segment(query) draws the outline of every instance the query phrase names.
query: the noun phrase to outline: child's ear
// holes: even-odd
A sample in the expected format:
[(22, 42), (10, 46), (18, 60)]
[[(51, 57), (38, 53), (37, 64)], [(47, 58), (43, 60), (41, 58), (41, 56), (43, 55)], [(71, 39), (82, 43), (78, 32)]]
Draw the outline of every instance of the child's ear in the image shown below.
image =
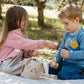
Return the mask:
[(79, 17), (75, 17), (77, 18), (75, 19), (78, 24), (79, 22)]

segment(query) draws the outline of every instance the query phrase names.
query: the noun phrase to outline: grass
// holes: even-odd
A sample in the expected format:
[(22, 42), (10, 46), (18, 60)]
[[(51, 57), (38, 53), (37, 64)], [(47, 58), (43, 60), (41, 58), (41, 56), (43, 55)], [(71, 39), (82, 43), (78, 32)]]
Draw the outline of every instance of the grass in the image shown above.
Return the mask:
[[(27, 31), (28, 37), (32, 39), (44, 39), (53, 40), (62, 39), (62, 35), (60, 35), (57, 31), (57, 27), (59, 30), (59, 24), (60, 24), (59, 20), (53, 19), (45, 18), (45, 26), (42, 26), (38, 25), (38, 22), (34, 20), (33, 19), (38, 19), (37, 18), (36, 16), (29, 16), (29, 19), (32, 18), (32, 19), (32, 20), (29, 20), (29, 25), (28, 24)], [(3, 24), (4, 20), (4, 18), (5, 18), (4, 16), (2, 20), (0, 20), (0, 30)], [(57, 24), (58, 24), (58, 25), (57, 26)]]
[(54, 50), (51, 49), (46, 48), (38, 50), (39, 52), (38, 56), (36, 57), (39, 61), (43, 62), (44, 61), (48, 61), (46, 62), (50, 63), (56, 55), (58, 51), (59, 50), (53, 49)]
[[(57, 39), (62, 39), (63, 35), (65, 33), (65, 30), (63, 29), (63, 25), (60, 22), (59, 20), (56, 19), (51, 19), (51, 18), (44, 17), (45, 19), (44, 18), (45, 26), (40, 26), (38, 25), (37, 18), (36, 16), (29, 15), (29, 26), (27, 27), (27, 31), (29, 38), (32, 38), (32, 39), (49, 39), (49, 40), (57, 40)], [(63, 33), (62, 35), (61, 33)], [(62, 32), (60, 33), (60, 32)], [(32, 20), (31, 20), (32, 19)], [(61, 31), (60, 30), (61, 30)], [(60, 32), (59, 31), (60, 31)]]
[[(38, 19), (37, 21), (37, 16), (33, 15), (29, 15), (29, 21), (27, 29), (28, 38), (37, 40), (38, 39), (53, 40), (62, 40), (63, 36), (65, 33), (66, 32), (63, 26), (58, 19), (53, 18), (49, 18), (45, 16), (44, 17), (45, 26), (42, 26), (38, 25), (38, 21), (37, 23)], [(53, 60), (54, 57), (58, 51), (57, 49), (52, 49), (54, 50), (51, 49), (45, 48), (37, 51), (39, 51), (39, 54), (36, 58), (41, 61), (44, 62), (42, 61), (47, 61), (48, 63)], [(0, 30), (1, 30), (4, 20), (5, 17), (3, 16), (3, 18), (4, 19), (0, 20)], [(84, 26), (84, 20), (81, 25)], [(3, 12), (3, 14), (4, 16), (5, 14), (5, 12)]]
[[(32, 18), (32, 20), (29, 20), (29, 24), (27, 28), (27, 33), (29, 38), (32, 39), (36, 39), (34, 40), (39, 39), (54, 40), (56, 40), (62, 38), (62, 37), (58, 32), (57, 34), (56, 28), (59, 28), (55, 25), (56, 24), (54, 23), (59, 24), (59, 20), (52, 19), (48, 18), (45, 18), (46, 27), (44, 26), (39, 26), (37, 22), (37, 21), (34, 20), (38, 18), (35, 16), (30, 16), (29, 19)], [(57, 52), (57, 49), (52, 50), (52, 49), (45, 48), (43, 49), (39, 50), (41, 49), (37, 50), (39, 51), (39, 55), (36, 57), (39, 61), (44, 62), (42, 61), (47, 61), (49, 63), (52, 59), (53, 61), (53, 59)], [(3, 24), (4, 20), (4, 18), (5, 18), (4, 16), (2, 20), (0, 20), (0, 30)], [(53, 28), (48, 28), (48, 27), (52, 27)], [(53, 23), (55, 24), (52, 24)]]

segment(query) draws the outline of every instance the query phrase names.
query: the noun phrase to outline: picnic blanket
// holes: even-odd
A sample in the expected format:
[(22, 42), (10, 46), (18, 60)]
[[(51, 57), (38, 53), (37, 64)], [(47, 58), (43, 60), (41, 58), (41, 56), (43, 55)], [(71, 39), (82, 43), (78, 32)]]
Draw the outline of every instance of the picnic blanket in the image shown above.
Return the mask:
[(38, 80), (33, 80), (24, 78), (17, 76), (9, 74), (2, 72), (0, 72), (0, 84), (84, 84), (84, 79), (78, 80), (59, 80), (55, 77), (57, 76), (50, 75), (52, 76), (49, 75), (48, 77), (44, 76), (46, 77), (42, 77)]

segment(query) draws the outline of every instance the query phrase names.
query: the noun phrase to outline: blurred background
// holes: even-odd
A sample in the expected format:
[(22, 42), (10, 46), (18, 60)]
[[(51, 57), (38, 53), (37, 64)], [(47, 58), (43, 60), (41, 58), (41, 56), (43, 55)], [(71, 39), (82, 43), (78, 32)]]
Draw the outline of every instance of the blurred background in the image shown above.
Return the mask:
[[(61, 8), (67, 4), (74, 3), (78, 5), (81, 9), (84, 16), (84, 0), (0, 0), (0, 31), (1, 31), (5, 17), (6, 12), (8, 8), (12, 6), (17, 5), (21, 6), (25, 8), (29, 15), (29, 20), (28, 24), (27, 29), (28, 38), (36, 40), (38, 39), (42, 39), (56, 41), (60, 44), (59, 45), (56, 49), (51, 50), (53, 49), (49, 49), (45, 47), (45, 48), (37, 51), (39, 51), (39, 55), (36, 58), (41, 61), (47, 61), (48, 63), (53, 60), (54, 57), (58, 51), (60, 45), (64, 34), (65, 34), (66, 30), (65, 30), (63, 25), (60, 22), (57, 16), (57, 15), (61, 9)], [(83, 27), (84, 25), (84, 18), (83, 16), (83, 20), (81, 24)]]

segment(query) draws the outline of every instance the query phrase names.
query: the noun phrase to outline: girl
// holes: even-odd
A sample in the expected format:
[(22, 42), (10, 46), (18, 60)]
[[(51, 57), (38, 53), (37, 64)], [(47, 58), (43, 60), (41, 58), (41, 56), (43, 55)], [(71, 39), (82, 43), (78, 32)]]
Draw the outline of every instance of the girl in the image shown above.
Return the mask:
[(53, 42), (42, 40), (34, 40), (26, 39), (26, 35), (25, 28), (27, 24), (28, 15), (25, 9), (21, 7), (17, 6), (12, 6), (14, 7), (10, 7), (7, 11), (5, 20), (3, 29), (2, 30), (2, 34), (1, 38), (2, 36), (0, 43), (0, 71), (1, 71), (11, 74), (20, 75), (21, 73), (21, 71), (23, 64), (19, 62), (22, 61), (22, 57), (23, 53), (22, 50), (31, 50), (38, 49), (42, 49), (44, 45), (52, 49), (53, 48), (57, 47), (56, 46)]

